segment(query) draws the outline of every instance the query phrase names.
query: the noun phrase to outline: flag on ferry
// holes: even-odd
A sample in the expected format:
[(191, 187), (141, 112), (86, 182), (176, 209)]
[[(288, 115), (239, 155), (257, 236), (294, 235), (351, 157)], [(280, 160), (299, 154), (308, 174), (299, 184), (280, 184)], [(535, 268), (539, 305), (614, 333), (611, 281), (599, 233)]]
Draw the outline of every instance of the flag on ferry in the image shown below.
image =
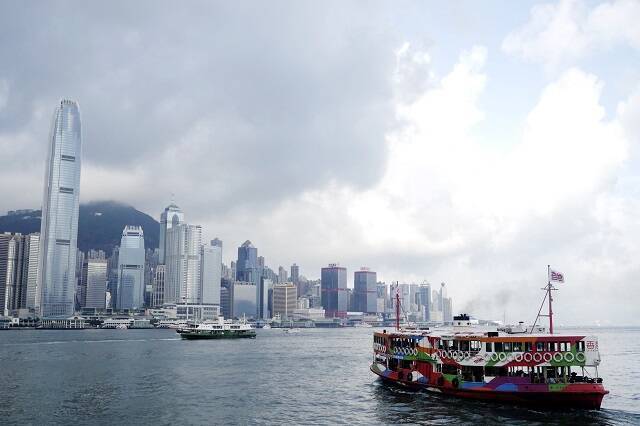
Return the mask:
[(564, 275), (560, 272), (551, 270), (550, 273), (550, 281), (554, 281), (564, 283)]

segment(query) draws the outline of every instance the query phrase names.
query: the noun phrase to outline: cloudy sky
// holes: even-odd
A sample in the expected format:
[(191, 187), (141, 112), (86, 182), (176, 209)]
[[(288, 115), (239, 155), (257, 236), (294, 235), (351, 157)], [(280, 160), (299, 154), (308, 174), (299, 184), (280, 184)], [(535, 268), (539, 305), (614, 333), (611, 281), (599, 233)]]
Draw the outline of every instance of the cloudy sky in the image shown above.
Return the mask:
[(297, 262), (307, 277), (318, 278), (320, 266), (336, 261), (352, 270), (367, 265), (386, 281), (446, 283), (456, 311), (467, 311), (479, 316), (531, 321), (537, 312), (549, 263), (568, 277), (556, 296), (555, 308), (560, 324), (640, 324), (640, 275), (640, 1), (483, 2), (314, 2), (310, 1), (230, 2), (25, 2), (1, 0), (0, 15), (0, 210), (40, 207), (47, 139), (53, 109), (60, 96), (79, 101), (84, 125), (81, 201), (112, 199), (128, 203), (157, 218), (174, 193), (189, 222), (202, 224), (207, 238), (223, 238), (227, 263), (244, 240), (251, 239), (272, 268)]

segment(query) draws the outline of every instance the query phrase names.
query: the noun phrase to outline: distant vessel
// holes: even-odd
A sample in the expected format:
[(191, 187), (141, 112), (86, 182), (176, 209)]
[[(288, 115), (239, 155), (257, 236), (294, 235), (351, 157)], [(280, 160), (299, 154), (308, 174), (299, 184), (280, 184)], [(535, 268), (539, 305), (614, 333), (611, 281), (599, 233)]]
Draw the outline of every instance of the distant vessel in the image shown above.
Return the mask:
[(367, 323), (361, 322), (354, 324), (355, 329), (356, 328), (372, 328), (372, 325)]
[(270, 324), (269, 326), (268, 322), (267, 324), (263, 324), (265, 325), (261, 328), (266, 329), (270, 329), (272, 328)]
[(547, 288), (549, 302), (550, 334), (544, 333), (544, 327), (506, 327), (499, 329), (483, 329), (473, 324), (467, 315), (454, 316), (453, 327), (433, 330), (413, 330), (400, 328), (400, 297), (396, 294), (396, 330), (392, 332), (375, 332), (373, 338), (373, 359), (370, 369), (384, 380), (407, 387), (472, 399), (508, 402), (544, 407), (599, 409), (604, 395), (609, 393), (604, 387), (598, 373), (600, 358), (597, 337), (580, 335), (553, 335), (551, 296), (552, 285), (550, 281)]
[(217, 321), (213, 322), (204, 322), (196, 325), (175, 330), (184, 339), (192, 340), (199, 339), (219, 339), (242, 338), (256, 338), (256, 332), (254, 327), (244, 321), (236, 322), (219, 317)]
[(286, 330), (285, 328), (285, 333), (289, 334), (294, 333), (299, 333), (300, 331), (300, 329), (298, 328), (287, 328)]

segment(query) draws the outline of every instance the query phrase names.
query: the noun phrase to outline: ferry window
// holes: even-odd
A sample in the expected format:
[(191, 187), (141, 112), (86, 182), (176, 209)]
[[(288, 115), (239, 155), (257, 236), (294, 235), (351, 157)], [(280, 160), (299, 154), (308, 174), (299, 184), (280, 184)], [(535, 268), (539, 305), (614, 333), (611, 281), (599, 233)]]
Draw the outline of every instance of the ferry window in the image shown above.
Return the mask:
[(495, 352), (502, 352), (503, 350), (503, 346), (502, 342), (496, 342), (495, 345)]
[(460, 341), (460, 350), (463, 351), (469, 351), (470, 349), (469, 341)]
[(521, 352), (522, 350), (522, 343), (520, 342), (514, 342), (513, 345), (513, 351), (516, 352)]
[(571, 351), (571, 342), (565, 342), (566, 351)]
[(536, 351), (541, 352), (544, 350), (544, 346), (543, 342), (537, 342), (536, 345)]
[(560, 342), (559, 345), (559, 349), (560, 351), (564, 351), (566, 350), (565, 347), (565, 342)]
[(492, 352), (492, 343), (490, 342), (486, 342), (486, 352)]
[(524, 350), (527, 352), (530, 352), (532, 349), (532, 343), (530, 342), (525, 342), (525, 346)]
[(439, 349), (443, 349), (444, 347), (443, 342), (442, 340), (438, 340), (438, 347)]
[(504, 351), (507, 352), (511, 352), (512, 350), (512, 346), (511, 342), (505, 342), (503, 343)]
[(477, 352), (481, 350), (481, 342), (479, 341), (471, 341), (470, 343), (471, 351)]
[(584, 341), (579, 341), (576, 343), (577, 351), (584, 352), (585, 346), (585, 345)]
[(550, 351), (556, 351), (558, 350), (558, 346), (557, 342), (551, 342), (550, 345)]

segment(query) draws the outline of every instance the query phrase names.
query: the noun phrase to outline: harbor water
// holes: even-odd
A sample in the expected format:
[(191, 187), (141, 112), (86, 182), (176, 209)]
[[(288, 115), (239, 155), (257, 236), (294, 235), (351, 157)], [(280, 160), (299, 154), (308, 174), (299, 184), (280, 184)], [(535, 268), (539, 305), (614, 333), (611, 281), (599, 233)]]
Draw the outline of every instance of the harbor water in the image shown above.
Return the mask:
[(507, 405), (463, 400), (384, 385), (369, 370), (372, 347), (372, 328), (305, 329), (298, 333), (286, 333), (279, 329), (259, 330), (257, 339), (182, 341), (172, 330), (21, 330), (0, 332), (0, 425), (47, 424), (305, 424), (497, 424), (640, 424), (640, 328), (605, 328), (558, 330), (569, 334), (597, 334), (603, 362), (599, 371), (610, 394), (606, 396), (601, 411), (564, 410), (560, 411), (535, 410)]

